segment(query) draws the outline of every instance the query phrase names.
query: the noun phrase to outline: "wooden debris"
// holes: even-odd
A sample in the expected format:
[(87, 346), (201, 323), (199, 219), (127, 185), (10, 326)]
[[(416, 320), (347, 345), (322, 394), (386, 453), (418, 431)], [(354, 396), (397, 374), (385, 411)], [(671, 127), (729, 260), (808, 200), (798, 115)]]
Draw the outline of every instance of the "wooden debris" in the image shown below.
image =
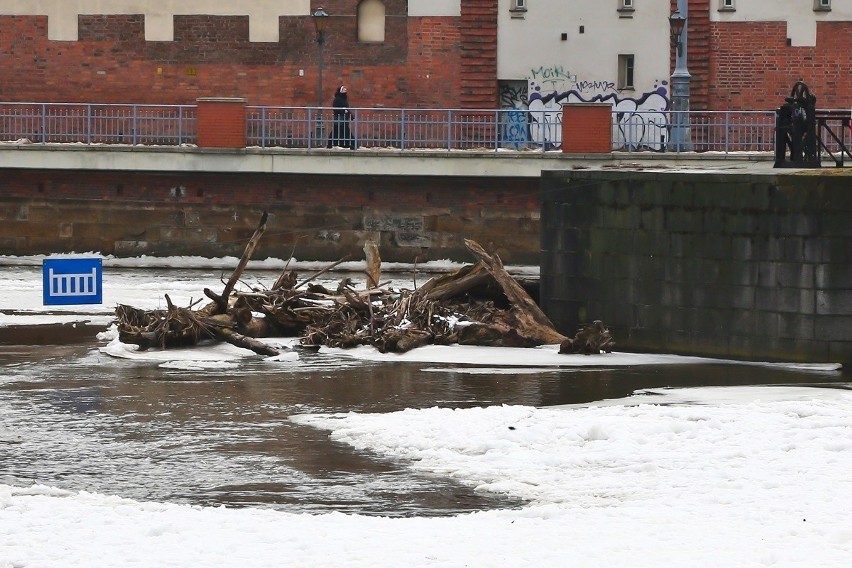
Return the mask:
[(208, 289), (204, 289), (204, 293), (214, 301), (216, 314), (223, 314), (227, 312), (228, 305), (228, 301), (230, 294), (243, 272), (256, 246), (265, 230), (268, 218), (268, 214), (265, 210), (262, 214), (260, 222), (254, 233), (247, 244), (246, 248), (236, 268), (227, 282), (221, 295), (217, 295)]
[(499, 257), (488, 255), (478, 244), (471, 240), (465, 240), (465, 244), (469, 251), (479, 258), (490, 275), (495, 279), (502, 289), (512, 307), (507, 312), (503, 321), (498, 323), (505, 324), (513, 333), (506, 339), (516, 339), (521, 342), (529, 342), (533, 345), (552, 344), (558, 344), (565, 340), (565, 336), (557, 332), (553, 324), (524, 290), (505, 270)]
[(381, 260), (377, 244), (372, 240), (367, 240), (364, 246), (364, 250), (366, 262), (366, 271), (368, 288), (378, 288), (381, 276)]
[(581, 325), (577, 333), (574, 338), (567, 338), (560, 345), (559, 354), (588, 354), (611, 353), (615, 345), (610, 332), (601, 320), (596, 320), (591, 324)]
[(324, 346), (348, 348), (368, 344), (383, 352), (403, 352), (428, 344), (458, 344), (515, 347), (561, 344), (560, 353), (609, 352), (614, 344), (608, 330), (599, 321), (581, 330), (574, 339), (560, 334), (523, 287), (505, 270), (499, 257), (488, 253), (474, 241), (466, 240), (465, 245), (478, 261), (453, 273), (432, 278), (415, 290), (389, 288), (380, 283), (381, 262), (377, 245), (370, 240), (365, 246), (367, 289), (358, 290), (350, 279), (343, 279), (333, 291), (311, 282), (341, 263), (344, 258), (301, 282), (295, 271), (285, 269), (269, 290), (240, 291), (235, 288), (266, 226), (267, 216), (265, 211), (236, 268), (220, 294), (204, 289), (211, 303), (198, 309), (176, 307), (166, 295), (168, 310), (142, 310), (124, 305), (115, 308), (120, 341), (139, 345), (141, 349), (190, 346), (205, 340), (224, 341), (266, 356), (277, 355), (279, 351), (260, 340), (265, 337), (297, 337), (303, 346)]

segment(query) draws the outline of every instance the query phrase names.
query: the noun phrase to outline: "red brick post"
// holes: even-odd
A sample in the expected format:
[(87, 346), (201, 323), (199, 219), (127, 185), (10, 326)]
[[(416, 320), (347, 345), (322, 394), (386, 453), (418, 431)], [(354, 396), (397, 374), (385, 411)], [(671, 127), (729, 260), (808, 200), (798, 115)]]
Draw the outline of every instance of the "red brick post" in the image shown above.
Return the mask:
[(197, 147), (220, 148), (246, 148), (246, 118), (245, 113), (246, 101), (242, 98), (226, 98), (206, 97), (197, 99)]
[(562, 119), (562, 153), (612, 153), (612, 105), (605, 103), (571, 103), (562, 105), (563, 112)]

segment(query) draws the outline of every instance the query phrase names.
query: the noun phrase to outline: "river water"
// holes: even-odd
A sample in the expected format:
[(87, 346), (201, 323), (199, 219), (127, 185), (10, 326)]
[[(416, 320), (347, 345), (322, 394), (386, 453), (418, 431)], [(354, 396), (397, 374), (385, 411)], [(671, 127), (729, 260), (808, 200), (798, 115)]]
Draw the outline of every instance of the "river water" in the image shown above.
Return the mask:
[[(481, 369), (474, 365), (403, 362), (374, 362), (298, 349), (298, 360), (271, 363), (256, 355), (236, 360), (171, 364), (154, 361), (115, 358), (102, 352), (108, 340), (97, 332), (106, 328), (116, 302), (147, 308), (159, 306), (165, 292), (179, 305), (186, 305), (205, 286), (222, 288), (218, 271), (114, 269), (105, 274), (105, 300), (102, 306), (47, 309), (40, 305), (40, 267), (0, 267), (0, 297), (6, 298), (2, 311), (5, 327), (0, 335), (0, 483), (19, 485), (38, 483), (76, 491), (91, 491), (136, 499), (203, 505), (266, 507), (294, 512), (340, 512), (394, 516), (434, 516), (523, 504), (480, 493), (446, 478), (413, 471), (404, 464), (364, 453), (329, 440), (327, 433), (292, 423), (290, 415), (317, 412), (383, 412), (436, 406), (457, 408), (506, 404), (541, 406), (586, 403), (627, 396), (638, 390), (688, 386), (764, 384), (851, 388), (849, 376), (840, 371), (819, 371), (732, 364), (606, 366)], [(90, 325), (66, 323), (88, 318)]]

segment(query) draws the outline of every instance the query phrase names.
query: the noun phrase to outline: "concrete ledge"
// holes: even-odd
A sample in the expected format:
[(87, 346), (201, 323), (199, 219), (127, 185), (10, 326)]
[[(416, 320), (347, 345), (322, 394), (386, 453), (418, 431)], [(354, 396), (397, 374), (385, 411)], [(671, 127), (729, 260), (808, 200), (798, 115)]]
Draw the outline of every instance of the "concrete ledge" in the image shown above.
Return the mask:
[(590, 154), (565, 154), (558, 152), (387, 150), (383, 149), (335, 150), (318, 149), (308, 150), (251, 147), (238, 149), (158, 146), (87, 145), (77, 144), (30, 144), (0, 143), (0, 168), (17, 168), (51, 170), (100, 170), (127, 171), (284, 173), (343, 175), (539, 177), (544, 170), (682, 168), (718, 169), (740, 171), (747, 169), (772, 170), (772, 154), (667, 154), (615, 152), (610, 155)]

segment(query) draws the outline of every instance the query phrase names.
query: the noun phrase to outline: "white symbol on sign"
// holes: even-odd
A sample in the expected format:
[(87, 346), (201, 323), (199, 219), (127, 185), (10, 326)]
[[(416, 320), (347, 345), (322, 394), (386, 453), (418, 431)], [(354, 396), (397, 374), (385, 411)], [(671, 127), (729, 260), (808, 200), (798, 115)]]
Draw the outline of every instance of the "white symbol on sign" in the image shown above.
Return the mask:
[(52, 297), (75, 296), (97, 296), (97, 271), (94, 267), (90, 274), (54, 274), (52, 267), (49, 271), (49, 277), (50, 289), (48, 295)]

